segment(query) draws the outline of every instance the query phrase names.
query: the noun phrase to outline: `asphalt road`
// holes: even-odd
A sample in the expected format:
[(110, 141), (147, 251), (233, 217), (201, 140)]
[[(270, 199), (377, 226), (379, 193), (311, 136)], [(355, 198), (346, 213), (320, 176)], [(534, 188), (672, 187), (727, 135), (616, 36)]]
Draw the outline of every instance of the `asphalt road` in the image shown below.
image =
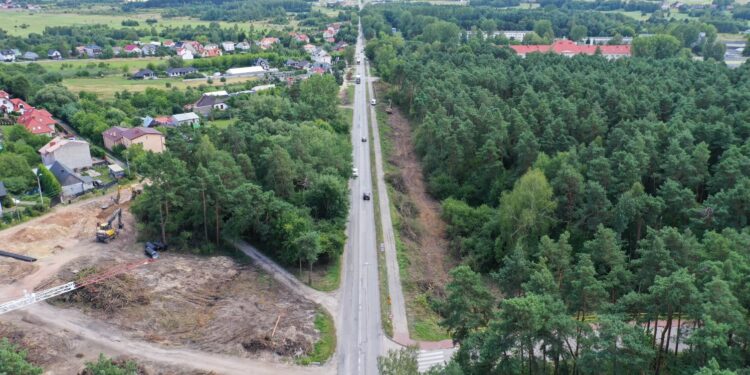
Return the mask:
[[(369, 142), (362, 142), (362, 138), (369, 138), (368, 131), (369, 118), (367, 114), (369, 107), (366, 91), (367, 78), (363, 60), (356, 68), (356, 73), (362, 77), (361, 83), (355, 85), (355, 94), (353, 106), (353, 122), (351, 134), (353, 149), (353, 166), (359, 170), (359, 176), (350, 181), (351, 199), (351, 206), (347, 231), (348, 238), (344, 259), (340, 312), (340, 325), (337, 329), (338, 339), (338, 374), (377, 374), (377, 359), (381, 352), (383, 336), (380, 314), (380, 301), (378, 280), (374, 207), (372, 200), (363, 200), (363, 193), (372, 194), (372, 183), (370, 163)], [(356, 47), (357, 55), (361, 57), (364, 45), (361, 30)]]

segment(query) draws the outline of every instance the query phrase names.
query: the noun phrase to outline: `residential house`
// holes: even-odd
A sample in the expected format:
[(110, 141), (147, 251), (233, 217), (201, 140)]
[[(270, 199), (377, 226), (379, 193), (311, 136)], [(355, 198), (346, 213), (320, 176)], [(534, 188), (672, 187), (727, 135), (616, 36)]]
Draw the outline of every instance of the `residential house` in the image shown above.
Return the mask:
[(2, 201), (8, 194), (3, 182), (1, 180), (0, 183), (0, 215), (2, 215), (3, 211), (2, 205)]
[(15, 108), (15, 106), (11, 99), (9, 94), (6, 92), (2, 90), (0, 90), (0, 114), (5, 113), (9, 113), (14, 112)]
[(17, 120), (18, 123), (24, 126), (27, 130), (33, 134), (42, 135), (54, 136), (55, 132), (55, 126), (56, 122), (49, 112), (43, 109), (38, 109), (29, 106)]
[(132, 79), (155, 79), (157, 74), (153, 71), (149, 69), (140, 69), (140, 70), (133, 74)]
[(180, 46), (179, 44), (178, 47), (184, 48), (191, 52), (194, 55), (198, 55), (202, 52), (204, 48), (202, 44), (196, 41), (183, 41), (185, 42), (180, 42)]
[(332, 60), (332, 58), (330, 54), (326, 51), (322, 49), (319, 49), (312, 53), (311, 57), (314, 62), (318, 63), (322, 63), (331, 64)]
[(52, 164), (45, 167), (56, 177), (62, 188), (62, 198), (65, 199), (75, 197), (93, 189), (94, 189), (93, 179), (88, 176), (84, 176), (76, 173), (62, 163), (57, 161)]
[(176, 43), (174, 41), (170, 40), (166, 40), (162, 42), (162, 46), (169, 48), (174, 48)]
[(262, 39), (261, 39), (259, 43), (260, 48), (265, 50), (270, 48), (275, 44), (279, 43), (279, 39), (275, 37), (266, 37)]
[(87, 56), (91, 58), (96, 57), (102, 54), (102, 48), (96, 45), (92, 44), (93, 45), (88, 45), (84, 47), (84, 50)]
[(55, 138), (38, 150), (41, 156), (43, 165), (51, 165), (58, 161), (71, 170), (76, 171), (92, 167), (93, 163), (91, 157), (89, 143), (83, 140), (67, 139), (59, 137)]
[(292, 40), (303, 43), (310, 43), (310, 39), (308, 35), (301, 33), (291, 32), (293, 33), (290, 33)]
[(122, 51), (127, 54), (137, 55), (141, 55), (142, 54), (142, 50), (139, 46), (132, 44), (130, 44), (123, 47)]
[(186, 76), (186, 75), (198, 73), (197, 69), (193, 67), (185, 67), (183, 68), (171, 68), (167, 70), (167, 75), (170, 77), (179, 77)]
[(143, 149), (151, 152), (160, 153), (165, 150), (165, 142), (164, 135), (156, 129), (143, 127), (125, 128), (116, 126), (107, 130), (102, 133), (105, 147), (110, 150), (119, 145), (128, 148), (134, 145), (138, 144), (142, 145)]
[(335, 37), (336, 33), (334, 29), (330, 27), (323, 31), (323, 38), (327, 40), (332, 39)]
[(309, 54), (311, 54), (318, 49), (317, 48), (315, 45), (311, 44), (307, 44), (303, 46), (304, 51)]
[(295, 69), (304, 69), (308, 67), (310, 63), (304, 60), (299, 61), (290, 59), (286, 61), (285, 66)]
[(201, 115), (206, 117), (210, 115), (213, 110), (218, 110), (222, 111), (228, 109), (229, 107), (226, 103), (229, 97), (228, 95), (213, 95), (206, 93), (195, 103), (193, 105), (193, 112)]
[(158, 45), (156, 45), (149, 43), (150, 44), (146, 44), (141, 47), (141, 51), (142, 55), (147, 56), (151, 56), (156, 55), (158, 47)]
[(249, 42), (244, 41), (239, 43), (238, 42), (235, 46), (235, 49), (245, 51), (250, 50), (251, 46)]
[(324, 74), (330, 70), (330, 65), (318, 63), (313, 63), (308, 69), (309, 72), (313, 74), (317, 74), (321, 75)]
[(0, 61), (7, 62), (14, 62), (16, 58), (16, 57), (15, 53), (11, 50), (0, 50)]
[(154, 127), (161, 126), (172, 127), (175, 125), (172, 120), (171, 116), (161, 116), (153, 117), (147, 116), (143, 118), (142, 123), (143, 127)]
[(35, 108), (19, 98), (15, 98), (10, 100), (13, 106), (13, 112), (16, 112), (22, 115), (28, 110)]
[(336, 52), (340, 52), (344, 50), (349, 46), (348, 43), (347, 43), (343, 41), (340, 41), (336, 43), (333, 48)]
[(231, 52), (235, 51), (235, 43), (231, 41), (226, 41), (221, 43), (222, 49), (226, 52)]
[(598, 51), (601, 55), (609, 60), (631, 56), (631, 45), (604, 45), (600, 46), (592, 45), (580, 45), (568, 40), (559, 40), (550, 45), (513, 45), (509, 46), (519, 55), (523, 57), (530, 53), (543, 53), (548, 52), (562, 55), (570, 57), (581, 54), (590, 55), (594, 55)]
[(33, 52), (29, 51), (23, 54), (21, 58), (24, 60), (31, 61), (35, 61), (39, 59), (39, 55)]
[(112, 50), (113, 56), (119, 56), (123, 53), (123, 49), (124, 48), (115, 46), (116, 47), (112, 47)]
[(183, 60), (193, 60), (194, 58), (194, 54), (189, 49), (185, 48), (177, 48), (176, 51), (177, 56), (178, 56)]
[(176, 126), (180, 126), (187, 125), (193, 127), (198, 127), (200, 124), (200, 119), (197, 114), (192, 112), (177, 114), (171, 116), (171, 121)]
[(202, 51), (200, 51), (199, 55), (204, 58), (214, 57), (221, 56), (223, 55), (221, 50), (218, 45), (214, 44), (209, 44), (204, 47)]
[(47, 56), (49, 59), (56, 60), (61, 60), (62, 58), (62, 54), (57, 50), (48, 50)]

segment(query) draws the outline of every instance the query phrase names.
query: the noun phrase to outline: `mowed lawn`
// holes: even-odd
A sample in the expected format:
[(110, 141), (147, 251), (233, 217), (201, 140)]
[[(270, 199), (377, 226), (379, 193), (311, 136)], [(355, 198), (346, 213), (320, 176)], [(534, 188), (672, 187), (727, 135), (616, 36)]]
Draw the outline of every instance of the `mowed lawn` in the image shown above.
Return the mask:
[[(168, 27), (179, 27), (187, 25), (209, 25), (210, 21), (203, 21), (186, 17), (174, 18), (162, 18), (159, 13), (140, 13), (111, 15), (93, 14), (84, 14), (72, 12), (50, 11), (6, 10), (0, 11), (1, 28), (5, 30), (12, 35), (25, 36), (31, 33), (41, 33), (48, 26), (68, 26), (102, 24), (115, 28), (124, 28), (120, 23), (124, 20), (135, 20), (139, 22), (139, 26), (133, 28), (151, 28), (145, 21), (151, 18), (159, 20), (154, 26), (158, 30)], [(251, 23), (227, 22), (221, 21), (220, 25), (227, 28), (237, 24), (242, 29), (246, 31), (254, 24), (256, 28), (271, 28), (275, 26), (262, 22)], [(29, 25), (25, 28), (21, 28), (23, 24)]]
[[(97, 67), (103, 62), (107, 68), (121, 70), (124, 66), (128, 71), (132, 73), (140, 69), (144, 68), (150, 63), (158, 64), (167, 62), (168, 57), (144, 57), (142, 58), (125, 58), (103, 59), (79, 59), (57, 60), (40, 60), (35, 62), (41, 65), (46, 69), (50, 71), (55, 71), (59, 72), (71, 70), (76, 70), (89, 67)], [(18, 62), (22, 64), (27, 62)]]
[[(185, 82), (179, 79), (166, 78), (151, 80), (131, 80), (121, 76), (109, 76), (101, 78), (76, 78), (66, 79), (62, 82), (71, 92), (76, 93), (83, 91), (89, 92), (97, 94), (101, 98), (113, 98), (115, 93), (125, 90), (132, 92), (137, 92), (144, 91), (148, 88), (169, 89), (166, 85), (168, 82), (172, 88), (183, 89), (190, 87), (197, 87), (203, 85), (208, 85), (206, 81), (193, 81)], [(247, 82), (258, 79), (255, 77), (237, 77), (226, 79), (227, 84)], [(211, 86), (219, 87), (225, 85), (216, 78)]]

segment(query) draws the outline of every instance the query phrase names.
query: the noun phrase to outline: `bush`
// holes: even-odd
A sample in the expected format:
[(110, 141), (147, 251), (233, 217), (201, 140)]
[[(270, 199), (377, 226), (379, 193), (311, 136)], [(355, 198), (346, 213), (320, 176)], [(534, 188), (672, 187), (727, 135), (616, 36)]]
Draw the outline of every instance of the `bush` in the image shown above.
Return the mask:
[(135, 20), (123, 20), (121, 23), (122, 26), (126, 26), (133, 27), (139, 26), (139, 22)]
[(0, 342), (0, 374), (27, 375), (37, 375), (42, 373), (44, 370), (29, 363), (26, 358), (27, 354), (26, 351), (20, 350), (6, 338), (3, 338)]
[(132, 361), (125, 361), (121, 360), (115, 361), (101, 354), (96, 362), (87, 362), (85, 370), (80, 375), (137, 375), (139, 371), (137, 364)]

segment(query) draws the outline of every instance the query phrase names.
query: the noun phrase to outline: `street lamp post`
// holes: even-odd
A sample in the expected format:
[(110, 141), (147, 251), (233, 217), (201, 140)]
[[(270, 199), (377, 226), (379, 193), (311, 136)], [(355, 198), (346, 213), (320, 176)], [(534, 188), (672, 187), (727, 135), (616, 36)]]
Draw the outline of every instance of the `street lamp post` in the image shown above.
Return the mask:
[(44, 206), (43, 202), (43, 198), (42, 193), (39, 176), (39, 169), (37, 168), (33, 168), (32, 170), (34, 173), (37, 179), (39, 192), (40, 200), (40, 205)]

